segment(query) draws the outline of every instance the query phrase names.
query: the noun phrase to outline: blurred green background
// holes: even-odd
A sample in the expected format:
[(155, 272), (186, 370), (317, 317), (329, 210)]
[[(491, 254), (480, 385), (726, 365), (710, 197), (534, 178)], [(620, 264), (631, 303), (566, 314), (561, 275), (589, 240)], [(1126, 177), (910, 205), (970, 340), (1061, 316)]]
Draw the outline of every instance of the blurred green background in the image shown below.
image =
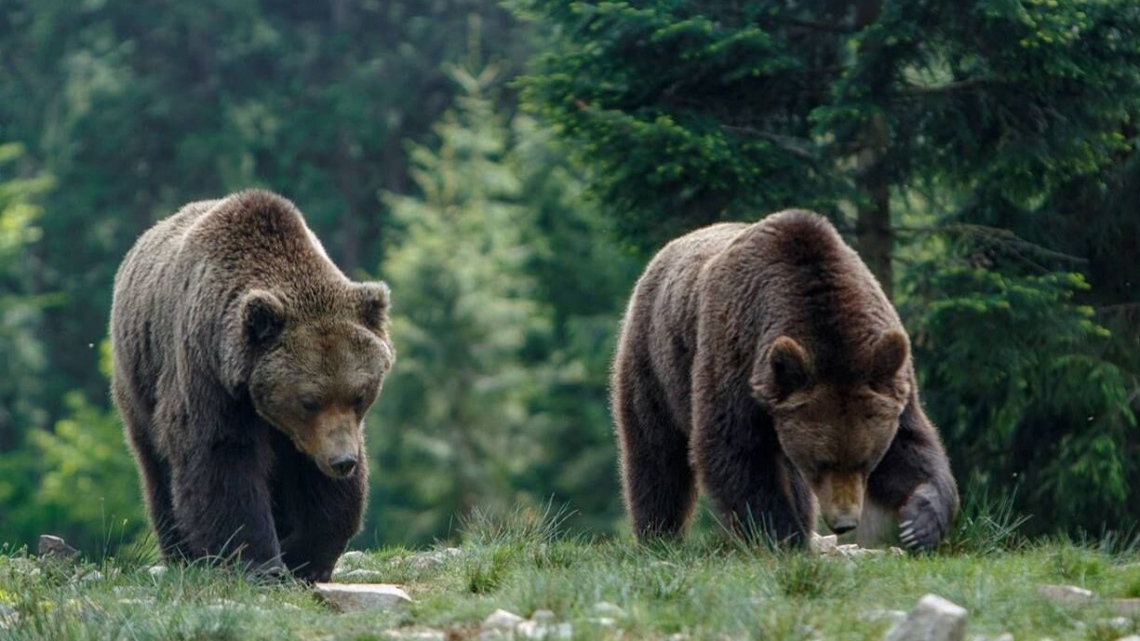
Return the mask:
[(965, 493), (1010, 496), (1029, 533), (1133, 534), (1140, 514), (1140, 197), (1140, 5), (1131, 0), (798, 1), (334, 0), (0, 0), (0, 542), (16, 548), (49, 531), (90, 552), (109, 551), (146, 531), (134, 468), (108, 397), (106, 329), (114, 270), (139, 233), (186, 202), (260, 185), (294, 200), (346, 274), (390, 282), (399, 361), (367, 423), (373, 482), (366, 526), (354, 546), (422, 545), (451, 536), (470, 511), (552, 503), (574, 511), (567, 525), (603, 537), (625, 531), (605, 385), (624, 301), (642, 265), (665, 240), (718, 219), (752, 220), (787, 206), (814, 208), (833, 219), (891, 291), (912, 336), (925, 404), (940, 427)]

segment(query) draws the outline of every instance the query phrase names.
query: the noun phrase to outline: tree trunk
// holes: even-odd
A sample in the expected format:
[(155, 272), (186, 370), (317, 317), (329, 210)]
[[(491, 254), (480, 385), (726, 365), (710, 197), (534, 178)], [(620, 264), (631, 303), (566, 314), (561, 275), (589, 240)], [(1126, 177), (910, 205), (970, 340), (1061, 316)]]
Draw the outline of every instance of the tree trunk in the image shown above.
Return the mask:
[(894, 236), (890, 214), (890, 197), (888, 176), (883, 163), (887, 150), (888, 138), (885, 124), (880, 116), (874, 116), (865, 132), (864, 145), (857, 156), (857, 184), (863, 198), (858, 208), (856, 224), (856, 237), (859, 253), (881, 285), (888, 297), (892, 296), (893, 276), (891, 257)]
[[(889, 174), (886, 170), (886, 160), (889, 144), (889, 137), (886, 124), (880, 114), (871, 117), (861, 136), (860, 147), (857, 156), (857, 185), (862, 197), (858, 208), (856, 226), (856, 239), (861, 256), (880, 283), (888, 297), (892, 297), (893, 275), (891, 256), (894, 237), (890, 214)], [(860, 30), (877, 20), (882, 10), (882, 0), (858, 0), (855, 4), (855, 27)]]

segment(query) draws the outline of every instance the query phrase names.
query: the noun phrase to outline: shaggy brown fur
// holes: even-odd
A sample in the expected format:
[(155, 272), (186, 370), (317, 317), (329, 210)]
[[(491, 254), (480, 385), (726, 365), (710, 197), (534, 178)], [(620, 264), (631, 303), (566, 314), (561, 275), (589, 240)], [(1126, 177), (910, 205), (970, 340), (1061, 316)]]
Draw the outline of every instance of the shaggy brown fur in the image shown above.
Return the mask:
[(720, 223), (691, 233), (666, 245), (649, 265), (635, 288), (623, 325), (612, 377), (612, 403), (620, 449), (625, 500), (638, 537), (681, 534), (690, 518), (699, 480), (734, 527), (783, 541), (802, 542), (815, 527), (817, 501), (830, 528), (838, 532), (850, 530), (874, 509), (863, 510), (864, 498), (901, 521), (901, 540), (914, 549), (931, 549), (946, 535), (958, 508), (957, 490), (936, 431), (921, 409), (906, 336), (896, 313), (867, 267), (824, 218), (809, 212), (792, 210), (774, 214), (755, 224)]
[(256, 573), (280, 574), (286, 567), (305, 580), (328, 580), (336, 560), (360, 526), (366, 498), (367, 469), (361, 424), (396, 356), (387, 334), (388, 287), (383, 283), (352, 283), (335, 267), (292, 203), (274, 194), (254, 189), (214, 201), (191, 203), (144, 233), (127, 255), (116, 276), (111, 321), (114, 373), (112, 390), (141, 473), (150, 518), (166, 558), (235, 557)]

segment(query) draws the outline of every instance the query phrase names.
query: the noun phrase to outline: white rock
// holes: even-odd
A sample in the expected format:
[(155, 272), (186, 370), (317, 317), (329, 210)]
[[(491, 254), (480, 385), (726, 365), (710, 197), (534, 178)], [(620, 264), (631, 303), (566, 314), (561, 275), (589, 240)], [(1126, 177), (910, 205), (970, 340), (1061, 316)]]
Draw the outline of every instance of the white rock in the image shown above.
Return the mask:
[(18, 624), (20, 616), (18, 611), (11, 607), (0, 603), (0, 630), (8, 629)]
[(353, 569), (361, 564), (365, 560), (365, 556), (364, 552), (357, 550), (344, 552), (334, 566), (333, 574), (338, 575)]
[(389, 630), (384, 633), (385, 638), (420, 641), (446, 641), (446, 634), (441, 630)]
[(420, 553), (407, 558), (404, 562), (416, 569), (422, 570), (433, 568), (443, 564), (450, 558), (454, 558), (462, 555), (462, 551), (457, 548), (451, 547), (443, 550), (433, 551)]
[(483, 628), (489, 630), (498, 630), (513, 631), (517, 625), (525, 620), (523, 617), (508, 611), (501, 609), (497, 609), (489, 615), (482, 623)]
[(604, 601), (601, 601), (594, 604), (592, 608), (594, 614), (601, 617), (606, 617), (621, 618), (625, 616), (624, 610), (620, 607), (612, 603)]
[(384, 578), (384, 573), (379, 571), (363, 569), (356, 569), (339, 574), (338, 578), (363, 583), (377, 583)]
[(556, 618), (555, 614), (553, 611), (546, 609), (540, 609), (533, 612), (530, 619), (532, 621), (545, 624), (554, 622)]
[(928, 594), (921, 598), (915, 608), (910, 611), (905, 619), (886, 636), (886, 641), (963, 641), (965, 634), (965, 630), (968, 613), (964, 608), (936, 595)]
[(400, 586), (388, 584), (350, 584), (316, 583), (314, 587), (315, 593), (324, 600), (341, 611), (357, 611), (378, 609), (383, 610), (390, 610), (411, 603), (411, 599)]
[(549, 640), (570, 639), (573, 633), (572, 626), (568, 623), (550, 624), (542, 623), (532, 620), (527, 620), (519, 624), (516, 628), (516, 635), (524, 639)]
[(1049, 599), (1059, 602), (1068, 603), (1082, 603), (1089, 602), (1095, 599), (1095, 595), (1092, 591), (1076, 586), (1043, 584), (1038, 586), (1038, 594)]
[(151, 577), (155, 579), (160, 579), (168, 572), (168, 568), (164, 565), (155, 565), (148, 568), (148, 572)]
[(104, 577), (102, 573), (98, 569), (81, 576), (79, 580), (81, 582), (95, 582), (102, 581)]
[(586, 619), (587, 622), (603, 627), (607, 628), (616, 626), (616, 619), (609, 617), (592, 617)]
[(1140, 635), (1129, 635), (1129, 636), (1119, 638), (1115, 641), (1140, 641)]
[(813, 532), (810, 544), (810, 548), (817, 553), (826, 554), (831, 554), (836, 549), (838, 538), (836, 535), (828, 535), (824, 536)]
[(856, 558), (866, 556), (877, 556), (886, 554), (885, 550), (873, 548), (864, 548), (856, 544), (845, 544), (835, 546), (830, 554), (850, 558)]
[(1121, 598), (1109, 600), (1109, 604), (1115, 613), (1126, 615), (1140, 616), (1140, 598)]
[(513, 630), (507, 631), (496, 629), (488, 629), (480, 632), (477, 638), (476, 636), (477, 641), (508, 641), (514, 638), (514, 634)]

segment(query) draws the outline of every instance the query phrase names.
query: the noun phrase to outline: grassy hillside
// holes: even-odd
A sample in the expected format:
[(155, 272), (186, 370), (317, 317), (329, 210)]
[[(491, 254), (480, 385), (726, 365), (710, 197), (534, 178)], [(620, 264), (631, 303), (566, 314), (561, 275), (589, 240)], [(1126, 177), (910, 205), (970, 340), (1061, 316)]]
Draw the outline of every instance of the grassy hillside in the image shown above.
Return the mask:
[(300, 584), (259, 585), (221, 569), (203, 567), (173, 568), (156, 577), (147, 559), (109, 559), (99, 564), (49, 562), (14, 553), (0, 559), (0, 639), (315, 639), (328, 640), (508, 638), (483, 631), (482, 620), (500, 607), (528, 618), (539, 609), (552, 611), (550, 631), (583, 639), (879, 639), (924, 593), (938, 594), (970, 610), (967, 638), (996, 638), (1007, 631), (1016, 639), (1082, 639), (1110, 641), (1140, 631), (1140, 612), (1122, 618), (1105, 600), (1079, 604), (1057, 603), (1037, 594), (1039, 584), (1077, 584), (1107, 598), (1140, 597), (1140, 552), (1108, 541), (1081, 545), (1059, 541), (1023, 543), (991, 519), (964, 518), (954, 544), (934, 555), (918, 557), (888, 554), (854, 559), (805, 553), (774, 552), (763, 546), (746, 546), (721, 533), (706, 533), (679, 544), (644, 547), (627, 540), (591, 541), (559, 534), (558, 519), (518, 512), (503, 519), (483, 518), (467, 525), (462, 546), (449, 553), (388, 549), (352, 556), (337, 580), (403, 584), (415, 603), (392, 612), (338, 613)]

